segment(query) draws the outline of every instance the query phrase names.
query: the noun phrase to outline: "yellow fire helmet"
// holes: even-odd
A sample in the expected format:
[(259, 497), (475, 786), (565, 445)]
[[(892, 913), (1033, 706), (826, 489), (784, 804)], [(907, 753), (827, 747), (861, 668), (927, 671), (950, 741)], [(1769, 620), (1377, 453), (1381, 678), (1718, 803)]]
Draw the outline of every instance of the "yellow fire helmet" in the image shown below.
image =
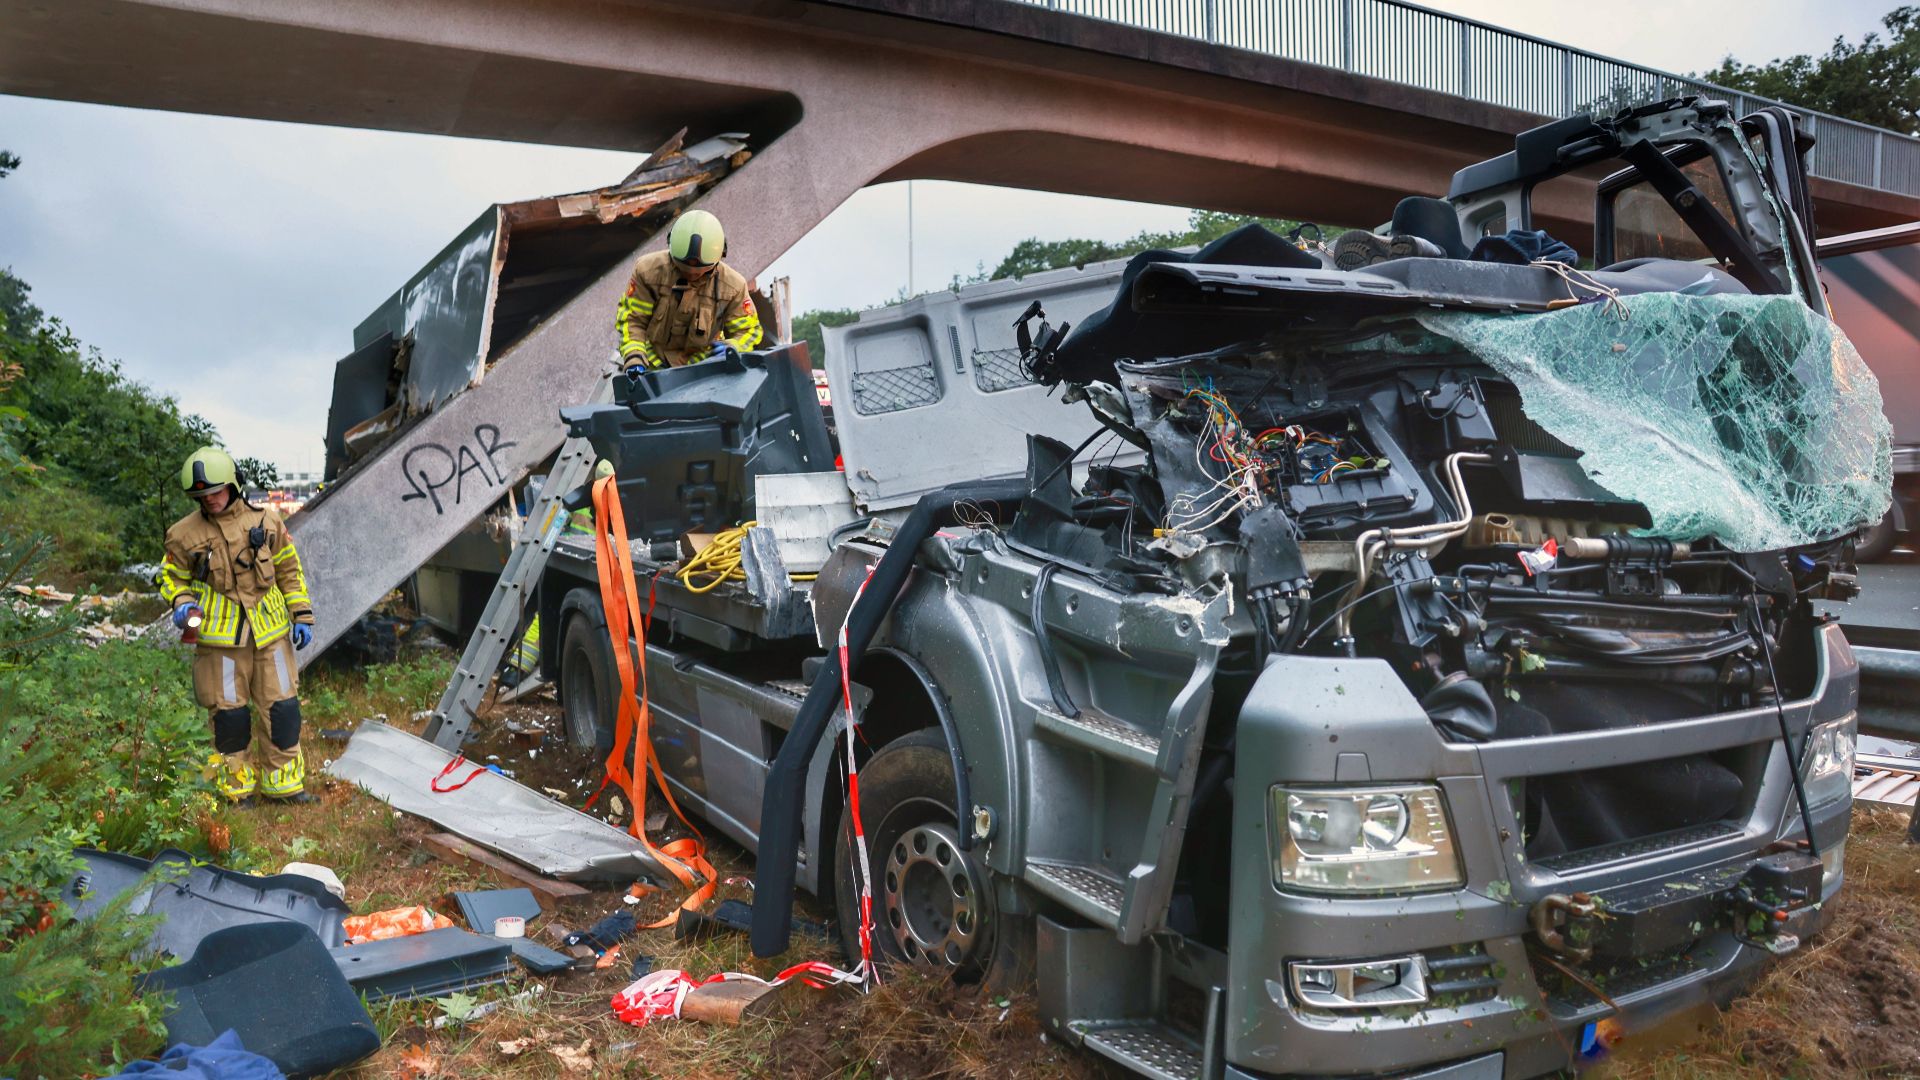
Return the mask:
[(234, 459), (225, 451), (217, 447), (207, 446), (194, 451), (181, 466), (180, 483), (185, 493), (193, 497), (205, 496), (229, 485), (237, 486), (237, 469)]
[(677, 262), (695, 267), (717, 264), (725, 254), (726, 246), (725, 234), (719, 219), (708, 211), (695, 209), (685, 212), (672, 224), (669, 235), (669, 255)]

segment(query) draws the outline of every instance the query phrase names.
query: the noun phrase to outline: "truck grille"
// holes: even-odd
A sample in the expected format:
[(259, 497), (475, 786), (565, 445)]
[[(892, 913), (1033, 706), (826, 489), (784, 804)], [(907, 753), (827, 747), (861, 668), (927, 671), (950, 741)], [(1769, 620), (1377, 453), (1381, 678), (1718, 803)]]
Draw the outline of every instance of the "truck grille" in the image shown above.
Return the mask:
[(1563, 853), (1538, 860), (1536, 864), (1561, 875), (1615, 862), (1628, 860), (1675, 848), (1697, 845), (1738, 835), (1741, 828), (1727, 820), (1709, 823), (1581, 850)]

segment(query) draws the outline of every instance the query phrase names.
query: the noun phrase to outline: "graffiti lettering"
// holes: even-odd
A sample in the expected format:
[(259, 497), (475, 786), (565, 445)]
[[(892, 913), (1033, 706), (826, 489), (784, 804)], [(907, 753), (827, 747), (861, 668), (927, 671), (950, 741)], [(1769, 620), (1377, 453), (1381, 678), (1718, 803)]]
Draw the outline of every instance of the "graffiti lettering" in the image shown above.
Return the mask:
[[(468, 474), (477, 474), (484, 483), (488, 499), (495, 497), (493, 489), (507, 485), (507, 474), (499, 459), (499, 453), (517, 446), (517, 442), (501, 440), (498, 426), (481, 423), (474, 428), (471, 444), (463, 442), (453, 451), (438, 443), (424, 443), (409, 449), (402, 459), (402, 470), (413, 490), (401, 496), (402, 502), (420, 499), (430, 500), (437, 515), (444, 514), (448, 505), (459, 506), (464, 498), (464, 484)], [(450, 484), (453, 488), (451, 501), (443, 501), (443, 492)]]
[(516, 442), (501, 442), (498, 426), (490, 424), (480, 424), (474, 428), (474, 441), (493, 468), (501, 483), (505, 484), (505, 472), (500, 466), (497, 456), (498, 452), (517, 446)]

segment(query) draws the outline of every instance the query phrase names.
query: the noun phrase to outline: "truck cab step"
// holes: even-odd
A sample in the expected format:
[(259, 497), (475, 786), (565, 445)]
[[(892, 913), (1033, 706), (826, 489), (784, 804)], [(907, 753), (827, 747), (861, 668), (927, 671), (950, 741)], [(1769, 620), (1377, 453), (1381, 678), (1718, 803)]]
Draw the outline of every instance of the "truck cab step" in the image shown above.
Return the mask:
[(1086, 1047), (1138, 1074), (1160, 1080), (1199, 1080), (1202, 1074), (1203, 1060), (1200, 1046), (1193, 1039), (1158, 1021), (1129, 1020), (1104, 1024), (1098, 1021), (1077, 1021), (1074, 1026), (1081, 1029)]
[(1037, 712), (1036, 729), (1056, 742), (1088, 749), (1102, 755), (1148, 770), (1157, 769), (1161, 745), (1157, 736), (1115, 719), (1084, 710), (1076, 717), (1068, 717), (1043, 707)]
[(1039, 892), (1071, 909), (1080, 915), (1110, 928), (1118, 927), (1125, 894), (1124, 882), (1110, 871), (1098, 866), (1061, 860), (1028, 859), (1024, 878)]

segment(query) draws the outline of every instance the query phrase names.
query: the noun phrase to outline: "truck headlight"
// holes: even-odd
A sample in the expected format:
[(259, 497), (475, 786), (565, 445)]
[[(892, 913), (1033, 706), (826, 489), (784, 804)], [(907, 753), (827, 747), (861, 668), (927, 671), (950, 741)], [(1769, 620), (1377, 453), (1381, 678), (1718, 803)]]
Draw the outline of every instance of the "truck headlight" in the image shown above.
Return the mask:
[(1809, 806), (1822, 805), (1850, 794), (1853, 780), (1855, 747), (1857, 739), (1857, 720), (1852, 714), (1843, 719), (1819, 725), (1811, 730), (1803, 762), (1803, 781)]
[(1294, 788), (1275, 786), (1269, 790), (1275, 886), (1292, 891), (1346, 893), (1402, 893), (1458, 887), (1464, 883), (1463, 871), (1452, 839), (1442, 792), (1431, 784), (1386, 787)]

